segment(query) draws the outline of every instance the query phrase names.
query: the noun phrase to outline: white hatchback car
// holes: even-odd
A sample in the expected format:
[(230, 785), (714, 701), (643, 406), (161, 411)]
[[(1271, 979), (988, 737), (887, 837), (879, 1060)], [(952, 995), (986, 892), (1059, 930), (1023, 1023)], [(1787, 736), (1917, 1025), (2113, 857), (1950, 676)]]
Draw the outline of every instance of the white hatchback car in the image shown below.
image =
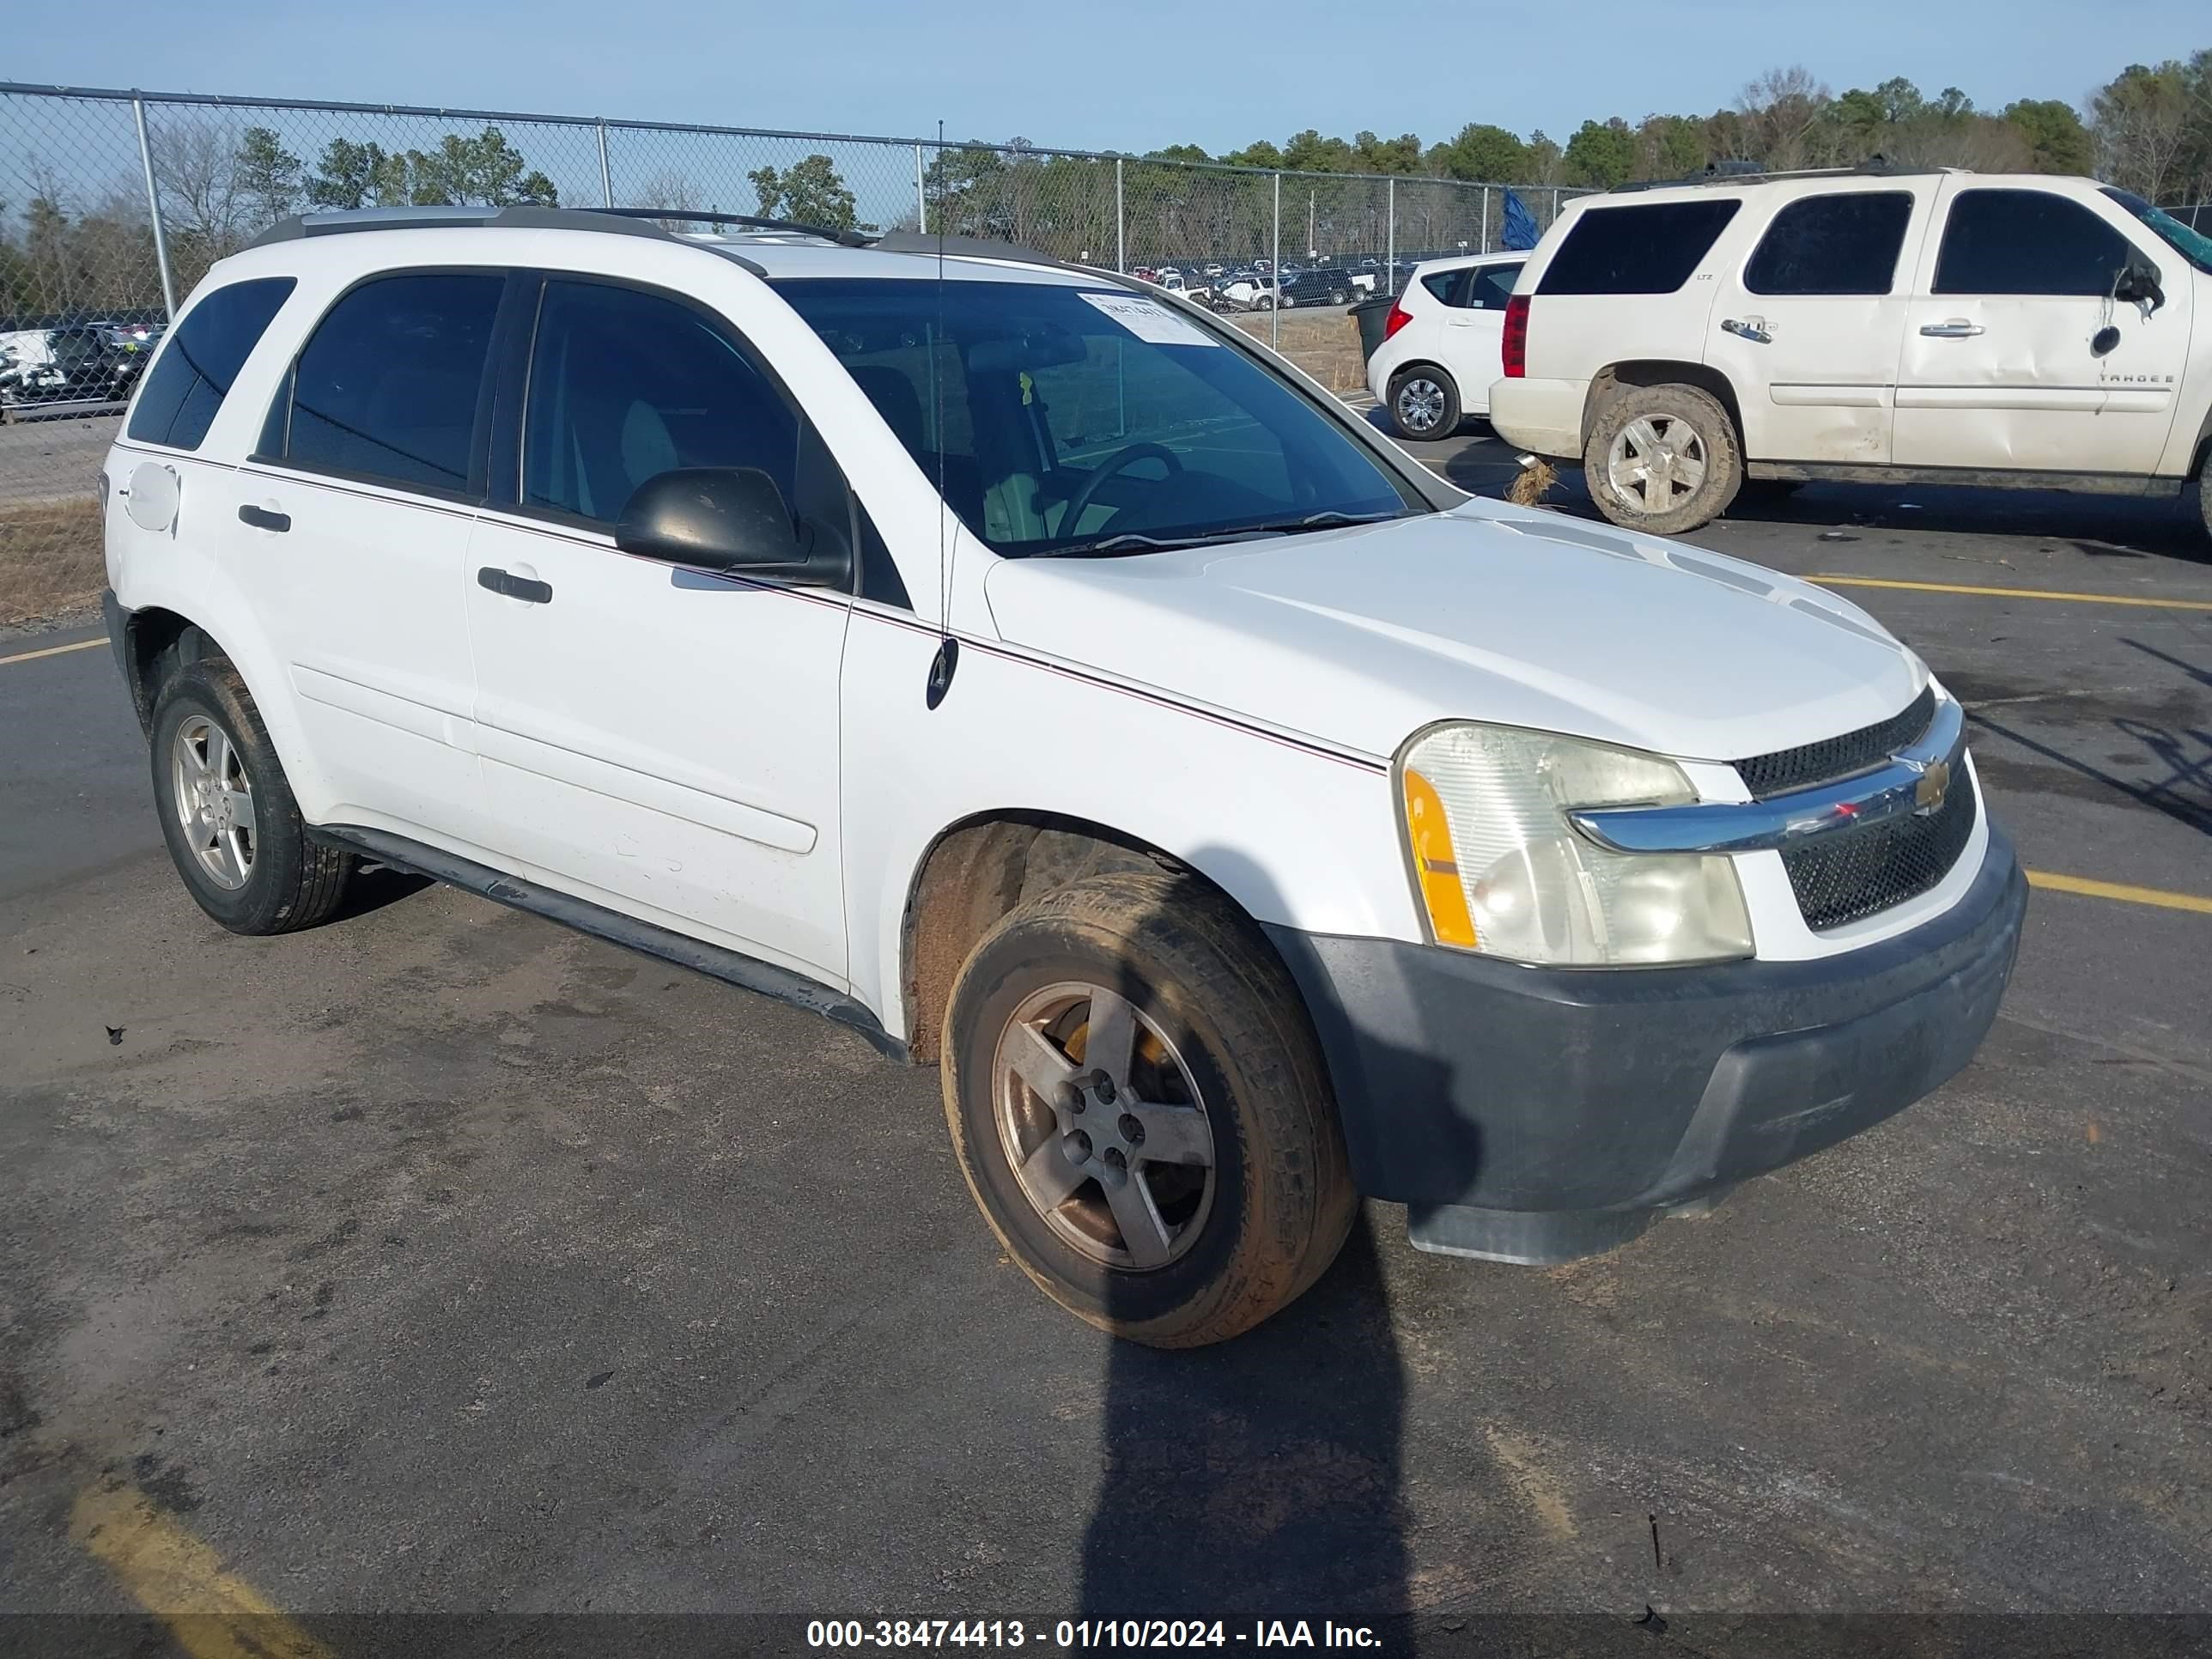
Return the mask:
[[(159, 823), (191, 897), (234, 933), (274, 934), (331, 918), (360, 859), (408, 868), (823, 1012), (895, 1056), (940, 1064), (953, 1154), (1012, 1260), (1077, 1315), (1136, 1340), (1183, 1346), (1233, 1335), (1300, 1294), (1336, 1255), (1362, 1194), (1405, 1204), (1418, 1246), (1506, 1261), (1557, 1261), (1603, 1249), (1894, 1113), (1964, 1066), (1991, 1022), (2014, 958), (2026, 885), (1975, 785), (1960, 711), (1918, 659), (1843, 599), (1731, 560), (1462, 496), (1239, 331), (1135, 283), (989, 245), (778, 231), (683, 237), (599, 212), (405, 209), (289, 221), (208, 273), (154, 363), (104, 474), (110, 636), (149, 738)], [(881, 1103), (821, 1101), (838, 1136)]]
[(1449, 436), (1465, 416), (1487, 414), (1489, 386), (1500, 373), (1502, 334), (1506, 307), (1528, 254), (1516, 252), (1425, 262), (1418, 266), (1387, 317), (1385, 339), (1367, 362), (1367, 383), (1401, 437), (1419, 441)]

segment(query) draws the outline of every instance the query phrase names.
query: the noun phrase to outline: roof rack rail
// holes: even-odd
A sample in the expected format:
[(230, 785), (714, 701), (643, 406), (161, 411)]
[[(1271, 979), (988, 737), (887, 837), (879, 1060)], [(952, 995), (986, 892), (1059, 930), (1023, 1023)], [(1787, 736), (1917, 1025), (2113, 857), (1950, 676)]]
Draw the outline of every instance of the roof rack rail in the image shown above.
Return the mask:
[(844, 246), (863, 247), (873, 245), (875, 240), (859, 232), (775, 218), (673, 208), (629, 206), (586, 206), (574, 210), (631, 222), (648, 221), (705, 224), (811, 235)]
[(1063, 269), (1087, 269), (1017, 245), (996, 240), (948, 235), (941, 239), (932, 233), (895, 230), (870, 240), (869, 245), (881, 251), (933, 255), (940, 250), (947, 256), (1010, 260)]
[(1931, 166), (1899, 166), (1876, 160), (1864, 164), (1837, 167), (1771, 170), (1758, 163), (1741, 161), (1715, 161), (1701, 173), (1675, 179), (1630, 181), (1613, 186), (1607, 193), (1619, 194), (1686, 187), (1739, 185), (1805, 179), (1864, 177), (1907, 177), (1966, 171), (1959, 168)]
[(521, 205), (501, 207), (476, 206), (402, 206), (331, 210), (290, 216), (270, 226), (246, 245), (253, 247), (319, 235), (379, 230), (441, 228), (495, 228), (577, 229), (674, 240), (667, 232), (639, 221), (608, 218), (603, 211)]

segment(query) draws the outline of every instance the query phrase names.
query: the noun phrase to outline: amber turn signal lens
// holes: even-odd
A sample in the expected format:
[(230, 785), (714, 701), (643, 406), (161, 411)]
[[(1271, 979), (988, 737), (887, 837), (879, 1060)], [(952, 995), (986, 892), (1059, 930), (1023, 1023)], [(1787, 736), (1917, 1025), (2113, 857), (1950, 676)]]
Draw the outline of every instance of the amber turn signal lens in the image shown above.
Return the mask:
[(1413, 866), (1435, 942), (1472, 949), (1478, 945), (1477, 933), (1470, 914), (1443, 806), (1435, 787), (1419, 773), (1407, 768), (1402, 773), (1404, 817)]

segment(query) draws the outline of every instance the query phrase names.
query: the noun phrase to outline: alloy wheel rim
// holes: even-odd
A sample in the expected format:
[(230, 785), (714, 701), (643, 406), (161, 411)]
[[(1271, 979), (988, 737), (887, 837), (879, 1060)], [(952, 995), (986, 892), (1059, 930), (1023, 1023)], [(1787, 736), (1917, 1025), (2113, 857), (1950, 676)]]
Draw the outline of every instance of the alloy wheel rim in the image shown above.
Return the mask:
[(1705, 481), (1708, 462), (1701, 434), (1686, 421), (1675, 416), (1655, 415), (1632, 419), (1617, 434), (1608, 451), (1607, 471), (1614, 495), (1632, 509), (1650, 515), (1662, 514), (1680, 506), (1696, 494)]
[(1401, 389), (1397, 399), (1397, 410), (1401, 418), (1410, 429), (1425, 432), (1433, 429), (1441, 422), (1444, 402), (1443, 388), (1434, 381), (1425, 378), (1408, 380)]
[(251, 781), (236, 744), (217, 723), (197, 714), (180, 722), (172, 744), (173, 793), (176, 812), (188, 846), (203, 872), (224, 890), (238, 890), (251, 878), (256, 851), (258, 822)]
[(994, 1115), (1003, 1152), (1024, 1199), (1058, 1237), (1095, 1263), (1130, 1273), (1158, 1270), (1182, 1258), (1195, 1244), (1210, 1215), (1216, 1188), (1216, 1155), (1210, 1119), (1189, 1068), (1164, 1030), (1117, 992), (1093, 983), (1064, 981), (1024, 998), (1003, 1027), (994, 1058)]

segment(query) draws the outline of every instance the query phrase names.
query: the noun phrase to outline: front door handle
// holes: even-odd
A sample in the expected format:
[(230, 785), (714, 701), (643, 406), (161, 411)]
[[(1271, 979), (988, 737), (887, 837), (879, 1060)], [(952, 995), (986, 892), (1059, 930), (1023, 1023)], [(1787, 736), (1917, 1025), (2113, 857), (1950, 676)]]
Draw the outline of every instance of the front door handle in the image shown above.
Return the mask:
[(516, 575), (502, 568), (486, 567), (479, 568), (477, 577), (479, 585), (490, 591), (526, 602), (538, 604), (550, 603), (554, 593), (550, 583)]
[(1954, 319), (1941, 323), (1924, 325), (1918, 331), (1921, 336), (1936, 338), (1964, 338), (1979, 336), (1984, 332), (1984, 328), (1961, 319)]
[(1723, 331), (1754, 343), (1771, 343), (1771, 337), (1763, 319), (1753, 319), (1741, 320), (1730, 319), (1723, 320), (1720, 325)]
[(291, 526), (291, 520), (289, 514), (248, 503), (239, 507), (237, 516), (241, 522), (256, 528), (272, 532), (288, 532)]

